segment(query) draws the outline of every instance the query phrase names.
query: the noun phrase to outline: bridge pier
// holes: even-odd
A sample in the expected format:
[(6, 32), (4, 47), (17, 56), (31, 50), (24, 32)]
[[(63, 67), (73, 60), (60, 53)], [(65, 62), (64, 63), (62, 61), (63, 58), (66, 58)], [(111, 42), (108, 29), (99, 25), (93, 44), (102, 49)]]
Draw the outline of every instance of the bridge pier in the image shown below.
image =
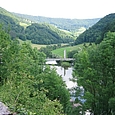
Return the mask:
[(64, 50), (64, 59), (66, 59), (66, 50)]

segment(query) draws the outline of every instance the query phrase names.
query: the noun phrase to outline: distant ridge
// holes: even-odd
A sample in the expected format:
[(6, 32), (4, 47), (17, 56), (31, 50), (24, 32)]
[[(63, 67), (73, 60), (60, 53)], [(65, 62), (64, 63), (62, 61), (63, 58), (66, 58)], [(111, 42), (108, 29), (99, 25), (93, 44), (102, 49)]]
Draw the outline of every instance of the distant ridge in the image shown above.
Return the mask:
[(0, 8), (0, 24), (4, 25), (3, 26), (3, 30), (4, 29), (10, 34), (12, 39), (18, 38), (25, 41), (25, 40), (29, 40), (33, 43), (38, 44), (48, 44), (46, 45), (52, 44), (65, 43), (74, 42), (75, 38), (71, 33), (62, 31), (63, 30), (60, 30), (56, 27), (49, 24), (44, 23), (40, 24), (32, 22), (32, 23), (26, 25), (26, 27), (22, 26), (21, 27), (20, 22), (22, 25), (26, 23), (27, 22), (29, 22), (29, 19), (28, 21), (15, 15), (16, 14), (13, 14), (2, 8)]
[[(13, 13), (9, 12), (3, 8), (0, 7), (0, 23), (4, 24), (4, 27), (7, 28), (10, 26), (10, 34), (13, 39), (17, 37), (18, 38), (22, 40), (31, 40), (32, 43), (41, 44), (48, 44), (63, 43), (67, 43), (72, 42), (75, 40), (76, 38), (75, 45), (76, 44), (87, 42), (93, 42), (95, 38), (96, 37), (94, 37), (89, 40), (89, 38), (86, 38), (87, 34), (85, 37), (85, 40), (82, 33), (78, 38), (77, 40), (76, 37), (76, 31), (77, 33), (79, 29), (83, 27), (83, 28), (87, 29), (84, 33), (91, 29), (92, 27), (97, 29), (97, 25), (96, 28), (95, 26), (93, 27), (93, 25), (99, 22), (100, 22), (100, 18), (92, 19), (71, 19), (57, 18), (53, 18), (38, 16), (34, 16), (22, 14)], [(24, 28), (23, 24), (27, 24), (26, 25)], [(92, 37), (92, 33), (91, 31), (91, 35)], [(33, 24), (36, 23), (35, 25)], [(65, 31), (66, 30), (68, 31)], [(80, 38), (81, 37), (83, 38)]]
[(75, 44), (79, 44), (87, 42), (92, 42), (99, 43), (103, 40), (103, 36), (104, 36), (106, 32), (111, 31), (115, 31), (115, 13), (112, 13), (107, 15), (101, 19), (95, 24), (84, 32), (76, 39)]
[(34, 16), (22, 14), (17, 13), (13, 13), (16, 15), (22, 18), (28, 19), (34, 22), (39, 23), (43, 23), (43, 22), (47, 23), (52, 24), (58, 27), (58, 28), (70, 31), (75, 31), (80, 28), (82, 27), (89, 28), (90, 27), (100, 20), (100, 18), (92, 19), (71, 19), (57, 18), (52, 18), (40, 16)]

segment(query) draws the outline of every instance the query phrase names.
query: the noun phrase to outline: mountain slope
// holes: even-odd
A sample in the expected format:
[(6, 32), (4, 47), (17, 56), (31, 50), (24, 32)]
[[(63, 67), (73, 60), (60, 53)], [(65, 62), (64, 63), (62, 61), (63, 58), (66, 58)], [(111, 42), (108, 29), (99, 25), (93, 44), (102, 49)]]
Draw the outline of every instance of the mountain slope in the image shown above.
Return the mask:
[(13, 18), (10, 17), (5, 15), (0, 14), (0, 23), (5, 30), (8, 31), (11, 36), (12, 40), (13, 39), (20, 36), (20, 35), (23, 36), (24, 31), (24, 27), (21, 26), (14, 21)]
[(83, 27), (88, 28), (95, 24), (95, 23), (99, 21), (99, 18), (93, 19), (71, 19), (57, 18), (51, 18), (40, 16), (34, 16), (22, 14), (14, 13), (16, 15), (22, 18), (28, 19), (34, 22), (39, 23), (43, 23), (43, 22), (55, 25), (56, 26), (61, 29), (62, 29), (74, 32), (78, 30), (79, 28)]
[(32, 25), (28, 26), (25, 30), (25, 34), (27, 39), (32, 41), (32, 43), (41, 44), (53, 44), (62, 43), (66, 43), (73, 42), (74, 40), (74, 36), (73, 36), (70, 34), (66, 33), (51, 25), (47, 24), (43, 24), (33, 23)]
[(20, 24), (20, 23), (24, 23), (28, 25), (32, 23), (30, 22), (32, 21), (26, 20), (16, 15), (15, 14), (8, 11), (1, 7), (0, 8), (0, 14), (7, 16), (13, 19), (15, 23)]
[(0, 9), (0, 14), (7, 16), (11, 18), (16, 22), (14, 23), (19, 23), (22, 19), (14, 14), (10, 12), (9, 12), (3, 8), (1, 6)]
[(31, 40), (32, 43), (41, 44), (49, 44), (66, 43), (73, 42), (74, 40), (74, 36), (70, 33), (65, 32), (60, 30), (54, 26), (47, 24), (37, 24), (37, 23), (30, 25), (25, 28), (24, 27), (19, 25), (19, 22), (23, 20), (18, 20), (19, 18), (13, 15), (9, 12), (4, 9), (0, 8), (0, 24), (2, 24), (4, 29), (8, 31), (10, 34), (12, 39), (16, 38), (16, 37), (22, 40)]
[(20, 22), (23, 22), (23, 20), (19, 17), (15, 15), (1, 7), (0, 8), (0, 26), (1, 24), (3, 28), (7, 31), (8, 31), (8, 32), (11, 36), (12, 39), (17, 38), (15, 37), (22, 38), (24, 41), (25, 39), (23, 33), (24, 35), (24, 27), (19, 25)]
[(102, 40), (102, 38), (106, 32), (107, 30), (108, 32), (110, 28), (108, 28), (108, 25), (112, 24), (111, 25), (112, 28), (113, 24), (114, 20), (115, 22), (115, 13), (113, 13), (108, 15), (107, 15), (103, 18), (99, 20), (96, 24), (91, 27), (84, 32), (76, 39), (75, 44), (80, 44), (86, 42), (101, 42)]

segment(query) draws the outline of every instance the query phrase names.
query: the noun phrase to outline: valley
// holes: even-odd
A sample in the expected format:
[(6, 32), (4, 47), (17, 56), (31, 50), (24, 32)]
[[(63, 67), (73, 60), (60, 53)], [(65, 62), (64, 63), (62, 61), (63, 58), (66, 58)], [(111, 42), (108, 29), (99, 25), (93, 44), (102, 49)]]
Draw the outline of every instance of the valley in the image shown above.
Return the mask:
[[(115, 115), (115, 89), (115, 34), (115, 13), (109, 14), (102, 18), (90, 19), (73, 19), (53, 18), (37, 16), (32, 16), (23, 14), (13, 13), (6, 10), (0, 7), (0, 100), (8, 106), (12, 114), (25, 115), (85, 115), (87, 110), (94, 115)], [(51, 62), (53, 58), (54, 59), (60, 62), (58, 66), (50, 65), (50, 66), (46, 63), (46, 59), (50, 59)], [(69, 59), (72, 63), (67, 62)], [(74, 100), (70, 99), (74, 96)]]

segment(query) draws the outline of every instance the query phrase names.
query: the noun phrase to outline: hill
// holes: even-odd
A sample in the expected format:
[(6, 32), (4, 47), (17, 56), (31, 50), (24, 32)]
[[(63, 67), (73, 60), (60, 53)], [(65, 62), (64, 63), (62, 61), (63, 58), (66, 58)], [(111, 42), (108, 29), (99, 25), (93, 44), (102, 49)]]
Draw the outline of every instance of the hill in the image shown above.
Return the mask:
[[(40, 44), (49, 44), (66, 43), (72, 42), (74, 41), (74, 37), (71, 33), (65, 32), (61, 30), (60, 30), (56, 27), (45, 23), (43, 24), (33, 23), (24, 28), (24, 27), (19, 25), (20, 23), (24, 23), (22, 21), (26, 19), (20, 19), (20, 18), (15, 16), (11, 13), (2, 8), (0, 8), (0, 24), (2, 24), (4, 29), (8, 31), (10, 34), (12, 39), (16, 38), (16, 37), (22, 40), (29, 40), (33, 43)], [(29, 21), (30, 20), (26, 21), (29, 22)]]
[(11, 13), (4, 9), (5, 8), (0, 7), (0, 14), (3, 15), (7, 16), (11, 18), (16, 22), (19, 22), (20, 18), (17, 16)]
[(99, 18), (93, 19), (71, 19), (57, 18), (52, 18), (40, 16), (34, 16), (22, 14), (17, 13), (13, 13), (16, 15), (22, 18), (28, 19), (32, 21), (32, 22), (41, 23), (45, 22), (46, 23), (52, 24), (61, 29), (73, 32), (78, 31), (79, 28), (83, 27), (88, 28), (95, 24), (95, 23), (99, 21)]
[(19, 25), (21, 24), (19, 23), (24, 23), (28, 25), (29, 25), (29, 22), (25, 21), (19, 17), (15, 15), (1, 7), (0, 8), (0, 23), (5, 30), (8, 31), (11, 36), (12, 40), (13, 39), (17, 37), (19, 38), (23, 38), (23, 40), (25, 40), (24, 35), (24, 27)]
[(24, 27), (21, 26), (14, 21), (13, 18), (10, 17), (5, 15), (0, 14), (0, 24), (4, 26), (2, 27), (7, 31), (8, 31), (11, 36), (12, 40), (13, 39), (22, 35), (23, 35), (24, 31)]
[(103, 39), (103, 37), (107, 31), (115, 31), (115, 13), (113, 13), (108, 15), (107, 15), (101, 19), (95, 24), (91, 27), (85, 31), (76, 39), (75, 44), (80, 44), (86, 42), (93, 42), (100, 43)]
[(13, 19), (15, 23), (20, 24), (20, 22), (23, 23), (30, 24), (30, 21), (24, 19), (8, 11), (1, 7), (0, 8), (0, 14), (3, 15), (4, 15)]
[(25, 29), (25, 33), (26, 39), (31, 40), (32, 43), (39, 44), (53, 44), (62, 43), (66, 43), (73, 42), (74, 40), (74, 36), (70, 34), (72, 33), (67, 33), (63, 31), (62, 31), (55, 27), (51, 25), (43, 23), (44, 24), (33, 23), (33, 24), (29, 26)]

